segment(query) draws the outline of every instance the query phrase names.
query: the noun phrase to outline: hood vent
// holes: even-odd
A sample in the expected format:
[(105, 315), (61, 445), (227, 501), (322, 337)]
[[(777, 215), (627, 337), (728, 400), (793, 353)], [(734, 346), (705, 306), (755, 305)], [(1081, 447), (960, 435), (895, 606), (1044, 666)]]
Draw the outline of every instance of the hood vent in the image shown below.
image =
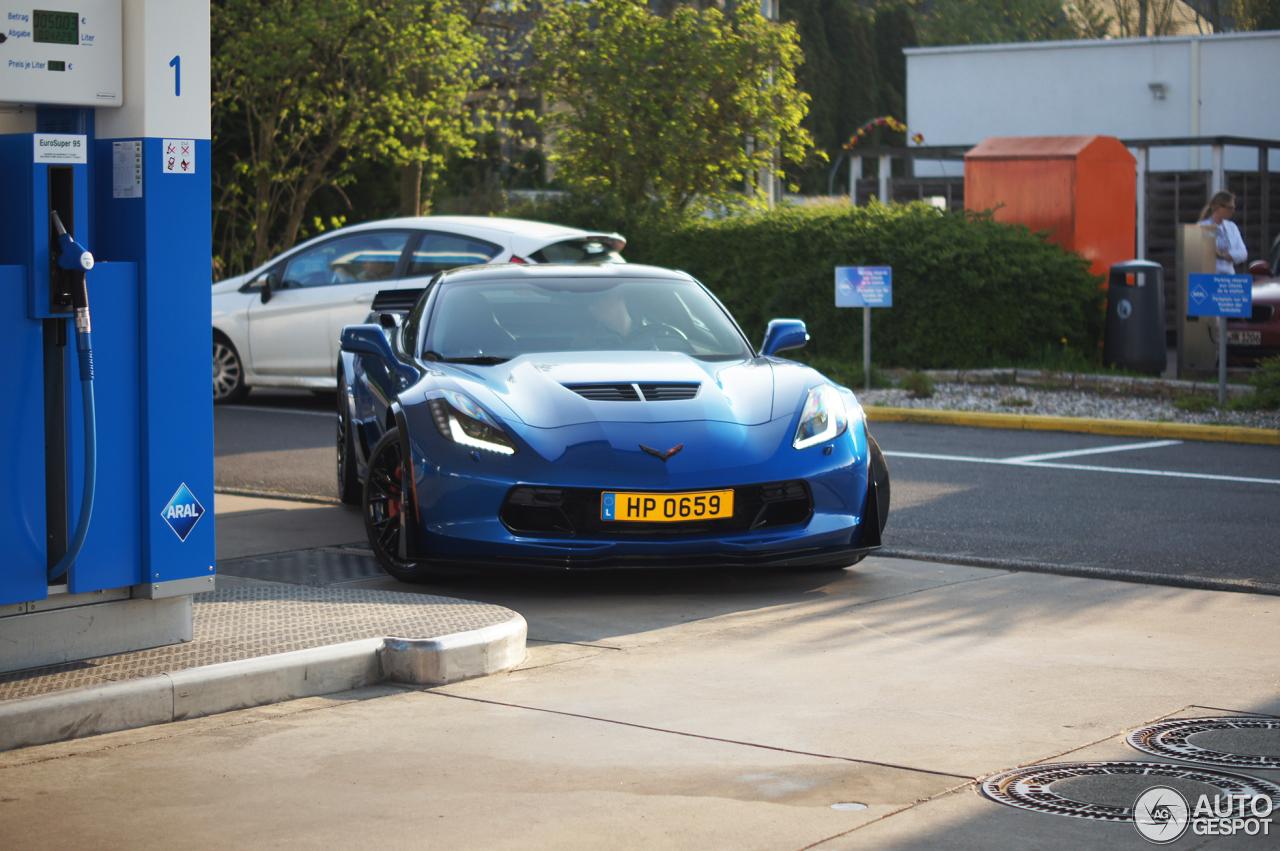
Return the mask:
[(587, 399), (594, 401), (640, 401), (643, 397), (644, 401), (659, 401), (688, 400), (696, 397), (700, 388), (699, 384), (646, 383), (642, 384), (594, 384), (564, 385), (569, 389)]
[(571, 390), (587, 399), (595, 401), (640, 401), (640, 396), (634, 384), (591, 384), (589, 385), (565, 385)]
[(641, 393), (647, 401), (685, 400), (692, 399), (698, 394), (699, 384), (639, 384)]

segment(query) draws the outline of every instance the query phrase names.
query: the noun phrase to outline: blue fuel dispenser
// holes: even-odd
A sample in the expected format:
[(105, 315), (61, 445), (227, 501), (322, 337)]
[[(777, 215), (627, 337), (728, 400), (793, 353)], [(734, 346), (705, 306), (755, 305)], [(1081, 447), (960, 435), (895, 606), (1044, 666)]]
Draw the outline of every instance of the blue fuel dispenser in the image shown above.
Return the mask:
[(209, 155), (209, 5), (199, 0), (66, 0), (57, 11), (35, 8), (30, 0), (0, 0), (5, 39), (0, 42), (0, 349), (9, 378), (0, 417), (0, 673), (191, 640), (192, 594), (214, 588), (212, 407), (207, 385), (211, 258)]

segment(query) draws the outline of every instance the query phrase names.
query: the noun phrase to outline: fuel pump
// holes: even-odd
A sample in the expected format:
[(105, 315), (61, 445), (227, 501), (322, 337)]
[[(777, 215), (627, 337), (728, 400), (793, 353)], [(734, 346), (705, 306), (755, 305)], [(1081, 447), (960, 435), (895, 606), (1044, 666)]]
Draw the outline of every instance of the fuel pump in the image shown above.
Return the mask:
[[(213, 589), (215, 573), (212, 406), (207, 390), (211, 224), (209, 169), (209, 4), (200, 0), (0, 0), (4, 39), (0, 39), (0, 352), (6, 368), (5, 400), (0, 405), (0, 637), (0, 673), (192, 640), (192, 595)], [(190, 151), (179, 171), (166, 149)]]

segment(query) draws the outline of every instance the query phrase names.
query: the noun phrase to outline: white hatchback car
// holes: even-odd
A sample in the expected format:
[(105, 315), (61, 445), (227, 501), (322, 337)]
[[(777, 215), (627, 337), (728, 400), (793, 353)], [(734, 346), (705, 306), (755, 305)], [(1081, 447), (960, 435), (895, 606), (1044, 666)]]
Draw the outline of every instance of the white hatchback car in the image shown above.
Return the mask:
[(339, 229), (307, 241), (248, 273), (212, 285), (213, 396), (215, 403), (241, 401), (252, 387), (285, 387), (335, 391), (340, 334), (345, 325), (362, 323), (368, 317), (375, 294), (382, 290), (423, 288), (435, 273), (460, 266), (494, 263), (577, 263), (624, 262), (620, 253), (626, 241), (617, 233), (598, 233), (539, 222), (491, 217), (440, 216), (387, 219)]

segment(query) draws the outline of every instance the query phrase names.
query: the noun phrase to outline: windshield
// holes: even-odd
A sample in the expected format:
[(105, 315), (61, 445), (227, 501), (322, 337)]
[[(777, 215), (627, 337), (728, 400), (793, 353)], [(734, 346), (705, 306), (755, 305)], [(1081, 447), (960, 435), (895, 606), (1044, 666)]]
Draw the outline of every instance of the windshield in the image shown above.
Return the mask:
[(624, 281), (577, 278), (443, 284), (432, 311), (423, 356), (452, 362), (497, 363), (522, 354), (551, 352), (612, 351), (678, 351), (704, 359), (723, 360), (750, 357), (751, 352), (738, 330), (720, 306), (696, 282), (665, 279), (629, 279)]

